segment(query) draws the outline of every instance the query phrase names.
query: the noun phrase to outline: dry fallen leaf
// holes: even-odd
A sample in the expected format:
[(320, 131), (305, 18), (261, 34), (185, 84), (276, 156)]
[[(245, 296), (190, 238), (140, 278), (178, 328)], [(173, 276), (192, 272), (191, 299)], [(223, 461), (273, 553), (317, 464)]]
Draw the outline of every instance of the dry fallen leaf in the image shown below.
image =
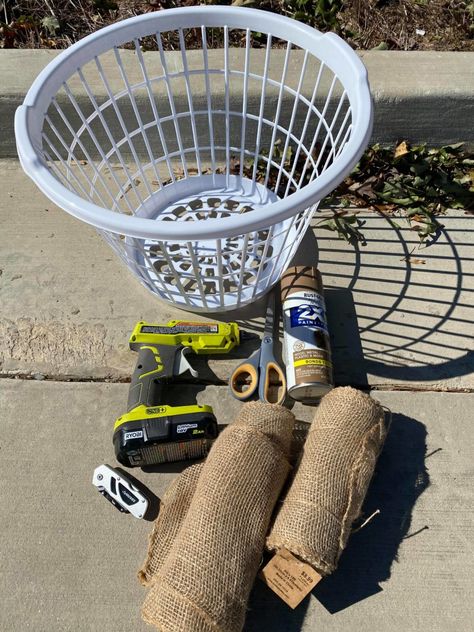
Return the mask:
[(131, 189), (135, 186), (139, 186), (141, 182), (140, 179), (136, 178), (132, 180), (134, 181), (133, 182), (129, 182), (123, 193), (119, 198), (120, 199), (122, 199), (125, 195), (129, 193)]
[(373, 186), (377, 181), (377, 176), (372, 176), (368, 178), (362, 183), (357, 182), (349, 186), (349, 191), (356, 193), (361, 197), (372, 200), (377, 198), (376, 194), (373, 190)]
[(395, 204), (373, 204), (374, 208), (378, 211), (383, 214), (391, 215), (397, 208)]
[(56, 48), (57, 46), (57, 42), (54, 40), (50, 38), (46, 38), (40, 37), (41, 44), (46, 48)]
[(407, 143), (403, 140), (396, 148), (394, 153), (394, 157), (396, 158), (400, 157), (409, 153), (409, 149)]
[(425, 265), (427, 260), (414, 257), (408, 256), (402, 259), (401, 260), (401, 261), (405, 261), (411, 264), (418, 265)]

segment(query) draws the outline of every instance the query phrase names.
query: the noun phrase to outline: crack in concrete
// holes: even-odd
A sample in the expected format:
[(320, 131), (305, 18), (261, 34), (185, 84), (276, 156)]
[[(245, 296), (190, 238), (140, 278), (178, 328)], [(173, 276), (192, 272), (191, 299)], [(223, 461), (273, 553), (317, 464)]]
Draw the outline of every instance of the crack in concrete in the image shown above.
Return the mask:
[[(130, 377), (81, 377), (69, 375), (64, 375), (44, 374), (36, 372), (32, 374), (26, 373), (0, 373), (0, 379), (32, 381), (44, 381), (62, 383), (130, 383)], [(454, 387), (435, 385), (430, 384), (425, 386), (418, 384), (409, 385), (405, 384), (376, 384), (372, 385), (352, 383), (348, 384), (336, 384), (336, 386), (350, 386), (365, 391), (414, 392), (427, 393), (425, 392), (454, 393), (474, 393), (474, 388)], [(220, 386), (227, 387), (228, 383), (222, 380), (205, 380), (201, 379), (193, 380), (182, 380), (177, 378), (172, 382), (175, 384), (194, 386)]]

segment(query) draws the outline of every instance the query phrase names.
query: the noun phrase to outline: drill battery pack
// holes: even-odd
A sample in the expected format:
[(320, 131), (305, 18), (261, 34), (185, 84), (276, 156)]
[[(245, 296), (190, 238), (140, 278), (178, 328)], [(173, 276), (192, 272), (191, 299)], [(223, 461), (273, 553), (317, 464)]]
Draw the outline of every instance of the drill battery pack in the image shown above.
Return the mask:
[(202, 458), (206, 456), (218, 433), (217, 421), (210, 406), (170, 406), (166, 405), (150, 407), (140, 405), (118, 419), (115, 423), (113, 441), (117, 460), (126, 467), (140, 467), (168, 462)]

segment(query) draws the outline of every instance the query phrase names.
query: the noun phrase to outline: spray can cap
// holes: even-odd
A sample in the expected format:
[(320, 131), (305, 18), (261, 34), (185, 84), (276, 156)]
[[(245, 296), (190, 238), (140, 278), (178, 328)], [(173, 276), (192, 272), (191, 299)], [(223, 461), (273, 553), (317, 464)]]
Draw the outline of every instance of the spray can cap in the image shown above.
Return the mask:
[(280, 285), (281, 289), (281, 299), (283, 303), (288, 296), (297, 292), (308, 291), (323, 293), (323, 286), (321, 274), (317, 268), (313, 266), (290, 266), (284, 273), (281, 279)]

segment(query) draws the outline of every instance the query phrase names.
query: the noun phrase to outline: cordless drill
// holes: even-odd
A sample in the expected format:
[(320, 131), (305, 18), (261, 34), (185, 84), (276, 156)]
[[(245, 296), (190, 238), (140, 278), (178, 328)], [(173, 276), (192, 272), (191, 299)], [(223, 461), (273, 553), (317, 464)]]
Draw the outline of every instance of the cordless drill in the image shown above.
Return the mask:
[(237, 323), (203, 323), (172, 320), (166, 324), (152, 324), (141, 321), (135, 326), (129, 341), (130, 348), (138, 353), (137, 363), (133, 373), (129, 390), (127, 412), (115, 421), (113, 440), (117, 461), (128, 467), (144, 466), (171, 461), (178, 461), (206, 456), (209, 449), (218, 432), (217, 421), (210, 406), (200, 405), (171, 406), (164, 402), (165, 387), (174, 377), (189, 371), (193, 377), (197, 377), (197, 373), (188, 362), (185, 356), (191, 352), (201, 355), (229, 353), (240, 341), (240, 333)]

